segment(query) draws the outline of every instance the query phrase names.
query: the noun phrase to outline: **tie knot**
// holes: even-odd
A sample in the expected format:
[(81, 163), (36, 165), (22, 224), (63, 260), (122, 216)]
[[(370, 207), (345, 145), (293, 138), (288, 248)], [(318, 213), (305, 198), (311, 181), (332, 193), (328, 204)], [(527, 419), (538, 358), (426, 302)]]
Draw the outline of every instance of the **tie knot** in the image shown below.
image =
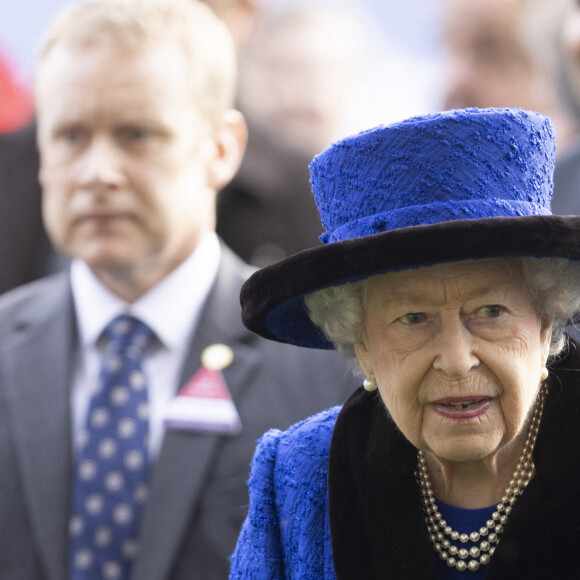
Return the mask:
[(120, 315), (110, 322), (104, 332), (108, 348), (112, 350), (117, 354), (126, 354), (136, 356), (141, 356), (148, 346), (151, 345), (155, 337), (153, 331), (144, 323), (135, 317), (127, 315)]

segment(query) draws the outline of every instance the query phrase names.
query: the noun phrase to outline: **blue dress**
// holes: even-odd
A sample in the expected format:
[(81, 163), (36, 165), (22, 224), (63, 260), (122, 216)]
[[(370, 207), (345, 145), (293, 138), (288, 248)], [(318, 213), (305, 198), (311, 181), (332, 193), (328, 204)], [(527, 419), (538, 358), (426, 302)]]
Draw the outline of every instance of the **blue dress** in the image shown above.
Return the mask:
[[(468, 533), (481, 527), (481, 523), (491, 519), (496, 506), (477, 509), (463, 509), (447, 505), (437, 500), (438, 508), (443, 517), (449, 524), (452, 528), (460, 533)], [(453, 568), (448, 567), (444, 561), (437, 559), (437, 568), (439, 580), (479, 580), (483, 579), (487, 572), (486, 566), (480, 566), (479, 570), (475, 572), (461, 572)], [(473, 546), (477, 545), (471, 541), (461, 546), (469, 550)]]

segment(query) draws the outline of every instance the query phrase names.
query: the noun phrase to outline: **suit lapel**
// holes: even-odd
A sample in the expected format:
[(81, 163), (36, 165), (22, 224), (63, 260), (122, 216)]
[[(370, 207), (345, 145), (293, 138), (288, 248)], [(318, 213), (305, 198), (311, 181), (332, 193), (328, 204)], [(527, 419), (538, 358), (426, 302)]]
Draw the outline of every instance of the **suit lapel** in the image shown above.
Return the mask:
[[(223, 436), (214, 434), (167, 430), (161, 452), (154, 470), (149, 501), (145, 512), (140, 538), (140, 555), (135, 563), (131, 578), (138, 580), (159, 580), (168, 578), (180, 545), (201, 500), (205, 482), (212, 467), (216, 450)], [(244, 395), (245, 378), (259, 361), (258, 353), (245, 345), (251, 335), (241, 324), (239, 303), (237, 297), (246, 274), (228, 249), (222, 246), (222, 258), (217, 278), (193, 338), (189, 354), (184, 366), (180, 388), (200, 367), (201, 354), (207, 346), (220, 342), (232, 347), (235, 354), (234, 363), (224, 371), (224, 376), (234, 400), (237, 404)]]
[(47, 577), (51, 580), (61, 580), (66, 577), (69, 499), (71, 472), (71, 448), (69, 394), (71, 359), (74, 336), (74, 322), (72, 304), (66, 276), (61, 276), (16, 322), (12, 338), (1, 346), (2, 367), (7, 369), (6, 395), (23, 485), (23, 492), (29, 511), (33, 530)]

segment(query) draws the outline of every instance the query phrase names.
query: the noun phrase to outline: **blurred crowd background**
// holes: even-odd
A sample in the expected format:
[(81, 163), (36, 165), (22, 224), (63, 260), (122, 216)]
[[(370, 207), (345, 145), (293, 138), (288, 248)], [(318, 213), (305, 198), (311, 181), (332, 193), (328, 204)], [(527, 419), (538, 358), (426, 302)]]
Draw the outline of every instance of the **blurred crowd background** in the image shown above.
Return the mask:
[[(280, 66), (300, 68), (303, 55), (315, 51), (310, 67), (331, 65), (326, 78), (335, 80), (343, 89), (335, 108), (348, 100), (348, 111), (334, 131), (339, 134), (377, 122), (388, 122), (437, 107), (439, 76), (435, 70), (440, 61), (439, 7), (436, 0), (416, 0), (409, 2), (398, 0), (282, 0), (258, 0), (260, 17), (268, 23), (265, 30), (255, 29), (249, 32), (253, 55), (274, 60), (282, 57), (277, 53), (285, 42), (292, 42), (293, 61), (279, 61)], [(0, 9), (0, 54), (3, 60), (0, 116), (12, 116), (16, 124), (22, 122), (30, 112), (30, 101), (27, 90), (32, 77), (36, 49), (43, 31), (54, 14), (72, 0), (23, 0), (17, 3), (6, 3)], [(14, 100), (20, 101), (21, 113), (11, 113), (4, 101), (11, 90), (15, 91)], [(293, 8), (315, 7), (322, 8), (318, 16), (303, 9), (302, 16), (292, 14)], [(249, 87), (244, 83), (244, 98), (250, 97), (249, 92), (260, 90), (260, 86)], [(289, 21), (282, 35), (278, 34), (282, 20)], [(317, 101), (324, 101), (325, 94), (309, 95)], [(248, 71), (249, 83), (256, 77), (255, 71)], [(0, 130), (9, 127), (0, 123)], [(278, 36), (276, 45), (273, 41), (273, 36)], [(313, 141), (312, 147), (320, 144)], [(272, 34), (274, 26), (278, 32)], [(254, 66), (264, 66), (263, 62)]]
[[(242, 167), (233, 182), (220, 194), (217, 232), (245, 260), (259, 267), (318, 243), (322, 229), (310, 190), (308, 167), (310, 159), (337, 138), (380, 123), (388, 123), (438, 108), (442, 100), (442, 50), (439, 0), (417, 0), (412, 3), (395, 0), (210, 0), (206, 2), (229, 24), (238, 44), (240, 65), (238, 106), (246, 116), (250, 131), (249, 143)], [(71, 0), (25, 0), (0, 7), (0, 268), (0, 293), (61, 268), (65, 261), (52, 250), (44, 232), (40, 210), (40, 192), (36, 177), (38, 162), (33, 146), (35, 126), (31, 90), (37, 46), (50, 19)]]
[[(580, 149), (577, 136), (580, 114), (579, 3), (575, 0), (292, 0), (206, 0), (229, 25), (238, 43), (240, 67), (238, 102), (251, 130), (248, 148), (240, 172), (219, 196), (217, 233), (245, 260), (260, 267), (317, 243), (322, 230), (310, 191), (308, 161), (335, 139), (378, 124), (387, 124), (415, 115), (448, 108), (506, 106), (534, 109), (551, 117), (557, 129), (559, 159), (553, 208), (555, 213), (579, 213)], [(0, 292), (61, 267), (63, 261), (53, 253), (43, 234), (37, 193), (24, 196), (20, 192), (39, 188), (33, 181), (38, 162), (29, 151), (34, 132), (34, 109), (30, 94), (36, 49), (50, 17), (71, 0), (25, 0), (0, 7), (0, 264), (4, 265)], [(18, 256), (12, 251), (16, 243), (25, 254)], [(24, 209), (22, 197), (31, 200)]]

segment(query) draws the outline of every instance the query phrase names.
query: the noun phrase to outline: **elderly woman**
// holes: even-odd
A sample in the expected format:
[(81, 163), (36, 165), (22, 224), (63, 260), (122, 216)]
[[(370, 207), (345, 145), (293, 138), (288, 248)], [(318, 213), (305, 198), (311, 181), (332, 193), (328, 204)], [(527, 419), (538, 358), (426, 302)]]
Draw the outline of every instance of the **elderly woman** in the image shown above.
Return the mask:
[(312, 161), (312, 186), (326, 231), (322, 244), (255, 273), (241, 292), (245, 325), (265, 337), (306, 347), (339, 349), (354, 354), (365, 376), (364, 383), (341, 408), (329, 409), (283, 432), (271, 431), (259, 441), (250, 478), (250, 509), (232, 559), (231, 579), (434, 579), (439, 578), (580, 579), (580, 359), (576, 344), (568, 340), (564, 329), (580, 310), (580, 245), (580, 217), (555, 217), (550, 211), (555, 143), (551, 121), (533, 112), (504, 109), (468, 110), (435, 114), (364, 132), (335, 144)]

